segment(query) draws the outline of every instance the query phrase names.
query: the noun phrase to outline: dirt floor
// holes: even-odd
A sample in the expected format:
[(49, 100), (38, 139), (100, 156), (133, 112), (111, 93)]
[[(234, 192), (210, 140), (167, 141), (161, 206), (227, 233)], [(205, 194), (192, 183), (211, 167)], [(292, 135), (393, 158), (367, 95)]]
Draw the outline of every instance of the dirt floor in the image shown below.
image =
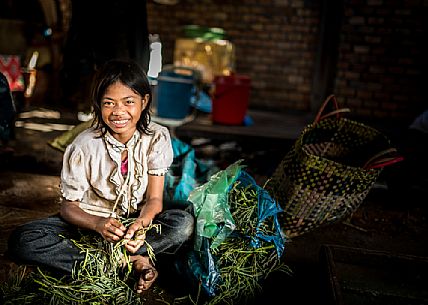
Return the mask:
[[(428, 304), (428, 297), (425, 292), (428, 282), (426, 274), (419, 274), (420, 270), (426, 270), (428, 265), (428, 249), (427, 245), (428, 227), (427, 183), (419, 178), (408, 183), (412, 176), (402, 177), (408, 186), (404, 189), (394, 189), (387, 183), (393, 169), (384, 173), (355, 213), (341, 221), (288, 240), (283, 260), (292, 270), (293, 274), (274, 273), (262, 284), (263, 290), (246, 303), (266, 304)], [(46, 144), (78, 122), (74, 114), (62, 113), (60, 117), (21, 119), (16, 130), (16, 139), (9, 144), (14, 148), (14, 153), (1, 153), (0, 158), (0, 225), (2, 233), (0, 239), (0, 279), (4, 282), (13, 263), (5, 254), (9, 233), (19, 224), (57, 212), (59, 201), (59, 175), (61, 167), (62, 153)], [(234, 141), (182, 139), (191, 143), (199, 142), (196, 152), (199, 158), (212, 158), (221, 169), (239, 159), (244, 159), (248, 171), (261, 184), (268, 178), (285, 153), (291, 142), (280, 145), (276, 142), (259, 143)], [(372, 267), (368, 276), (372, 282), (363, 279), (368, 267)], [(396, 282), (389, 283), (387, 279), (396, 277)], [(370, 296), (370, 301), (360, 302)], [(405, 267), (398, 269), (398, 262)], [(383, 264), (390, 267), (380, 268)], [(357, 278), (362, 280), (355, 284)], [(362, 287), (361, 281), (367, 285)]]

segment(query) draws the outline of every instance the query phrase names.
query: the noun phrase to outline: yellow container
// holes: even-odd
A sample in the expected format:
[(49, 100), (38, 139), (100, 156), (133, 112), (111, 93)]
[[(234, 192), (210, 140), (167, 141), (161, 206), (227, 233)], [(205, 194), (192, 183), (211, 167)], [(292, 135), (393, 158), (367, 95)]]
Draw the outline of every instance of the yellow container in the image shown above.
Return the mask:
[(193, 68), (201, 72), (202, 81), (206, 83), (211, 83), (216, 75), (230, 75), (233, 70), (234, 72), (235, 56), (235, 50), (233, 45), (230, 41), (221, 39), (213, 40), (204, 40), (200, 38), (180, 38), (175, 40), (174, 61), (174, 65)]

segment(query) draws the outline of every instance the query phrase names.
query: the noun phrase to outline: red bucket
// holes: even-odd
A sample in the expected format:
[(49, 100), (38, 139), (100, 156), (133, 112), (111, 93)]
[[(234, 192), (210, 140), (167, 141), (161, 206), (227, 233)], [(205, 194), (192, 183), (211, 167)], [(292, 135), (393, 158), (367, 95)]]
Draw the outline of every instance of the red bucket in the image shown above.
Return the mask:
[(212, 104), (212, 119), (214, 123), (230, 125), (242, 125), (248, 108), (251, 81), (248, 76), (238, 75), (232, 75), (230, 76), (216, 76), (214, 79), (214, 92)]

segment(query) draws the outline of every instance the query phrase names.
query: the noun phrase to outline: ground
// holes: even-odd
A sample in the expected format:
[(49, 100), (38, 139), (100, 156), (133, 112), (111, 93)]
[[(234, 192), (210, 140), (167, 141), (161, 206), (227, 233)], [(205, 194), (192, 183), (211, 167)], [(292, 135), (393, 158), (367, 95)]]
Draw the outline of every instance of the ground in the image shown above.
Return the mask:
[[(353, 279), (363, 274), (370, 260), (375, 261), (374, 256), (382, 256), (384, 263), (392, 258), (406, 262), (409, 271), (417, 263), (426, 271), (428, 252), (427, 242), (428, 230), (428, 207), (426, 203), (426, 180), (414, 180), (415, 187), (408, 187), (402, 190), (398, 189), (400, 184), (394, 183), (395, 190), (387, 182), (393, 168), (383, 174), (354, 214), (338, 222), (288, 240), (283, 260), (294, 273), (290, 275), (274, 273), (263, 283), (263, 291), (256, 296), (251, 303), (258, 304), (290, 303), (353, 304), (354, 299), (345, 286)], [(5, 280), (12, 265), (10, 258), (5, 255), (9, 233), (18, 225), (32, 219), (43, 217), (57, 212), (59, 201), (59, 175), (61, 167), (62, 152), (49, 146), (48, 142), (64, 132), (68, 128), (78, 123), (77, 118), (71, 113), (61, 112), (61, 118), (56, 118), (55, 114), (49, 118), (22, 118), (17, 126), (15, 139), (10, 143), (15, 152), (2, 153), (0, 159), (0, 207), (1, 211), (0, 224), (2, 234), (0, 238), (0, 274), (1, 282)], [(211, 140), (207, 139), (196, 148), (197, 156), (203, 158), (212, 158), (221, 169), (239, 159), (243, 159), (249, 171), (261, 185), (267, 179), (286, 151), (288, 143), (282, 146), (273, 141), (257, 145), (253, 142)], [(335, 257), (333, 253), (353, 253), (355, 247), (366, 259), (353, 263), (353, 269), (339, 268), (339, 264), (351, 264), (350, 259)], [(418, 304), (428, 304), (428, 295), (418, 295)], [(421, 277), (419, 282), (413, 283), (414, 287), (428, 283), (426, 275)], [(396, 289), (396, 293), (411, 297), (413, 292)], [(374, 276), (384, 275), (385, 269), (376, 269)], [(372, 287), (378, 294), (382, 294), (382, 289), (374, 283)], [(380, 297), (375, 304), (387, 304)], [(401, 178), (408, 182), (412, 180), (412, 176)], [(343, 247), (341, 251), (335, 250), (339, 246)], [(193, 139), (182, 139), (191, 143)], [(389, 270), (393, 275), (395, 269)], [(402, 269), (397, 268), (396, 274)]]

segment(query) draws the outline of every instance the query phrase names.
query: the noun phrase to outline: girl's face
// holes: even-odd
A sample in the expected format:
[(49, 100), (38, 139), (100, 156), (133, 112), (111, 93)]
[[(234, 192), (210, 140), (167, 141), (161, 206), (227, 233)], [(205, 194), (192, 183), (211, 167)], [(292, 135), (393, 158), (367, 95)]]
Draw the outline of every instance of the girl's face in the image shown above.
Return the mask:
[(148, 94), (142, 97), (131, 89), (120, 82), (117, 82), (108, 87), (101, 101), (101, 110), (102, 118), (105, 123), (110, 129), (114, 138), (125, 144), (132, 136), (137, 128), (137, 123), (139, 120), (142, 112), (146, 106), (149, 98)]

